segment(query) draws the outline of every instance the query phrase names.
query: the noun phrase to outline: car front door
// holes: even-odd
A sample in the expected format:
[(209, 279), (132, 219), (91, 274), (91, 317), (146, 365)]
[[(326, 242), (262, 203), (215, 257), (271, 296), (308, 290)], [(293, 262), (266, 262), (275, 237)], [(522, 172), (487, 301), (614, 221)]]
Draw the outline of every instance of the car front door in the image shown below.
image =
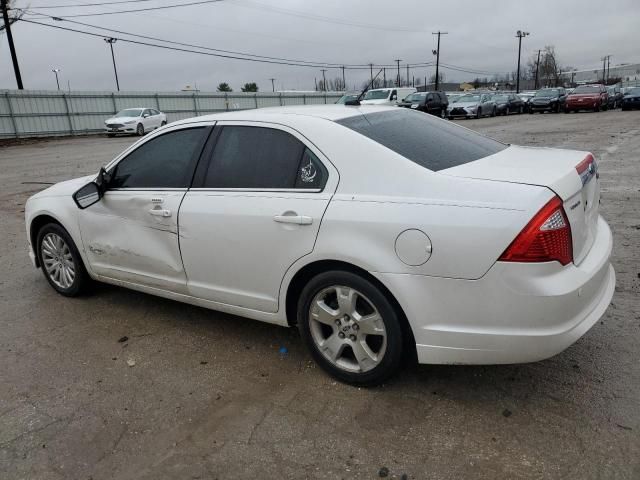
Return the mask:
[[(190, 295), (216, 302), (264, 312), (276, 312), (281, 282), (288, 268), (297, 260), (312, 251), (323, 215), (337, 186), (338, 173), (317, 148), (297, 132), (285, 126), (236, 122), (218, 122), (196, 174), (193, 187), (186, 195), (180, 210), (180, 246), (187, 276)], [(204, 168), (207, 156), (211, 161)]]
[(79, 223), (83, 244), (91, 270), (102, 277), (182, 293), (186, 292), (186, 278), (180, 254), (178, 236), (178, 210), (192, 179), (195, 167), (211, 127), (201, 124), (191, 128), (176, 128), (163, 134), (154, 136), (125, 155), (107, 170), (111, 178), (103, 197), (99, 202), (79, 212)]
[(142, 116), (142, 122), (146, 133), (147, 132), (152, 130), (155, 129), (153, 116), (150, 109), (144, 109)]

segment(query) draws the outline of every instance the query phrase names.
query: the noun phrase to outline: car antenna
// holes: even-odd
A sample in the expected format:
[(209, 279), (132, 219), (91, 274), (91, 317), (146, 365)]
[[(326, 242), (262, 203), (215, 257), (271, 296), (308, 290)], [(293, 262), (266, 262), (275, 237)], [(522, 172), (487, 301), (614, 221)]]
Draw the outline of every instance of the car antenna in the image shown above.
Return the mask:
[(361, 92), (355, 100), (349, 100), (345, 102), (346, 107), (347, 106), (358, 106), (360, 105), (360, 101), (366, 92), (372, 87), (374, 82), (378, 77), (383, 70), (384, 69), (380, 69), (378, 73), (376, 75), (371, 81)]

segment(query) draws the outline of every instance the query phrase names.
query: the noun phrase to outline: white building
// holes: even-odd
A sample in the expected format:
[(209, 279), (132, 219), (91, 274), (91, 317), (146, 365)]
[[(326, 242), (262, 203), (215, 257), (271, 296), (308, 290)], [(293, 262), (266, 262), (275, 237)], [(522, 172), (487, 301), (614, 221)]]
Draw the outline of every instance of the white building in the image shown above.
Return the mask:
[[(610, 65), (607, 78), (611, 79), (616, 78), (620, 78), (623, 83), (631, 82), (632, 83), (640, 83), (640, 63), (633, 64), (628, 64)], [(587, 70), (582, 70), (569, 73), (573, 78), (573, 81), (578, 84), (589, 83), (602, 82), (603, 78), (603, 68)]]

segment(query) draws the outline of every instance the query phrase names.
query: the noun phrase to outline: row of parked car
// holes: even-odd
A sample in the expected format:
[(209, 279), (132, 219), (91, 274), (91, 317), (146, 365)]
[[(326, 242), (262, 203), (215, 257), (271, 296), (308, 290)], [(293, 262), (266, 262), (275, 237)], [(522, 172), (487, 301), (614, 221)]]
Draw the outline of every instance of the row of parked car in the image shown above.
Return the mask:
[[(512, 92), (483, 92), (477, 91), (465, 93), (417, 92), (415, 88), (388, 88), (374, 89), (367, 91), (360, 103), (365, 104), (390, 105), (413, 109), (449, 119), (462, 118), (481, 118), (487, 116), (543, 112), (564, 112), (568, 113), (581, 110), (591, 110), (596, 111), (620, 108), (624, 110), (640, 108), (640, 87), (632, 87), (623, 92), (620, 86), (606, 86), (599, 84), (577, 86), (574, 90), (562, 87), (548, 88), (516, 94)], [(358, 93), (347, 93), (336, 103), (345, 103), (358, 99)]]

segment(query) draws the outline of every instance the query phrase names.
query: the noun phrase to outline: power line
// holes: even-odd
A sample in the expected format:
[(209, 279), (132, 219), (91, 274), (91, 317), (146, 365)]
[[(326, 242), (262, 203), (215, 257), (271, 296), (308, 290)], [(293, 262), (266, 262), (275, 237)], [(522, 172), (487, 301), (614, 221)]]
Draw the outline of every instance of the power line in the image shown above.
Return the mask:
[[(155, 1), (156, 0), (120, 0), (114, 1), (95, 3), (75, 4), (52, 5), (40, 6), (29, 6), (28, 9), (41, 9), (64, 8), (78, 7), (101, 6), (108, 6), (117, 4), (136, 3), (142, 2)], [(22, 9), (19, 7), (14, 7), (14, 9)]]
[(175, 8), (184, 7), (203, 4), (218, 3), (225, 0), (198, 0), (198, 1), (180, 4), (150, 7), (137, 9), (124, 10), (104, 12), (81, 14), (66, 15), (67, 18), (72, 18), (98, 16), (110, 15), (127, 13), (131, 13), (156, 10)]
[[(156, 37), (132, 33), (120, 30), (91, 24), (84, 22), (68, 19), (65, 17), (56, 17), (38, 13), (37, 15), (58, 21), (63, 21), (92, 28), (109, 32), (113, 32), (149, 40), (159, 41), (165, 43), (225, 53), (272, 60), (276, 60), (299, 63), (308, 63), (313, 65), (324, 64), (342, 68), (342, 64), (327, 62), (318, 62), (260, 55), (243, 52), (226, 50), (200, 45), (168, 40)], [(366, 68), (366, 64), (350, 64), (351, 67), (361, 66)]]
[[(119, 37), (111, 37), (124, 42), (140, 45), (148, 46), (170, 50), (216, 57), (260, 63), (276, 64), (303, 67), (335, 69), (341, 69), (342, 65), (338, 66), (321, 63), (311, 64), (305, 64), (293, 62), (272, 60), (256, 58), (250, 58), (226, 54), (200, 51), (191, 49), (174, 47), (170, 46)], [(102, 38), (104, 35), (68, 27), (59, 26), (22, 18), (20, 21), (33, 24), (86, 35)], [(365, 69), (369, 67), (351, 67), (351, 69)]]

